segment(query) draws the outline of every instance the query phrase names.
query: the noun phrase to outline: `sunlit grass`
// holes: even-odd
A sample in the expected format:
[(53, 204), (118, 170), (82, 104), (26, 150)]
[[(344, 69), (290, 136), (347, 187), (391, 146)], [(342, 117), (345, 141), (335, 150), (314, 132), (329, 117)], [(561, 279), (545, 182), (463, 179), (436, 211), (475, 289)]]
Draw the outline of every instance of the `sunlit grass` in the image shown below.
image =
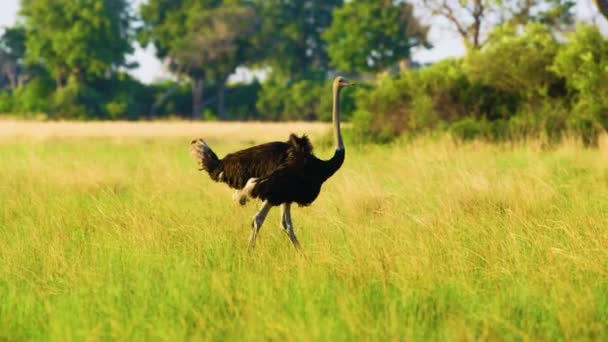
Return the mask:
[(53, 138), (97, 138), (128, 139), (132, 138), (147, 139), (170, 138), (190, 138), (203, 135), (210, 140), (218, 139), (235, 143), (250, 143), (256, 140), (285, 139), (286, 132), (293, 132), (299, 134), (305, 133), (312, 136), (316, 136), (325, 132), (330, 124), (315, 122), (295, 122), (283, 123), (261, 122), (214, 122), (158, 121), (123, 122), (118, 121), (110, 122), (83, 122), (55, 121), (41, 122), (6, 120), (0, 120), (0, 141), (17, 138), (25, 138), (38, 140)]
[[(604, 144), (599, 150), (583, 149), (572, 141), (550, 150), (538, 144), (499, 146), (476, 142), (459, 146), (448, 139), (425, 138), (392, 146), (347, 147), (347, 159), (342, 169), (324, 186), (321, 196), (310, 208), (294, 208), (294, 226), (308, 258), (299, 257), (280, 228), (278, 210), (271, 211), (252, 254), (246, 252), (250, 221), (256, 209), (256, 202), (241, 208), (231, 201), (231, 190), (197, 171), (188, 154), (189, 136), (157, 138), (85, 137), (15, 138), (0, 141), (0, 339), (122, 339), (309, 340), (398, 339), (413, 340), (506, 339), (580, 339), (605, 340), (608, 336), (608, 152)], [(261, 140), (244, 125), (243, 138), (212, 138), (212, 145), (220, 155)], [(319, 148), (318, 156), (329, 157), (332, 151)]]

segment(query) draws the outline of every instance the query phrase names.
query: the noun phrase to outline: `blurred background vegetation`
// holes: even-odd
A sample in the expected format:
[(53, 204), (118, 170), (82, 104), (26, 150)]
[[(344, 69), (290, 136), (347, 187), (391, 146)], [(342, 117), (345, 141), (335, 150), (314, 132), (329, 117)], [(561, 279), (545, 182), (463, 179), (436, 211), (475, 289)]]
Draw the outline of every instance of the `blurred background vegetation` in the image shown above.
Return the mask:
[[(353, 121), (353, 136), (362, 141), (388, 142), (400, 136), (448, 130), (458, 140), (479, 139), (502, 141), (541, 138), (549, 143), (558, 142), (565, 135), (577, 135), (588, 147), (597, 144), (598, 135), (608, 128), (608, 40), (595, 25), (574, 22), (574, 0), (419, 0), (414, 2), (387, 0), (301, 0), (150, 0), (133, 9), (127, 0), (22, 0), (19, 23), (0, 32), (0, 114), (13, 117), (57, 119), (152, 119), (174, 117), (208, 120), (331, 120), (330, 78), (340, 73), (362, 83), (355, 92), (344, 92), (343, 106), (346, 119)], [(431, 47), (427, 38), (429, 26), (414, 14), (417, 6), (448, 22), (467, 47), (466, 56), (424, 66), (411, 59), (412, 49)], [(136, 44), (154, 46), (158, 57), (176, 79), (145, 85), (127, 73), (134, 66), (125, 59)], [(264, 79), (246, 83), (228, 82), (238, 66), (260, 71)], [(597, 0), (597, 11), (608, 16), (608, 3)]]

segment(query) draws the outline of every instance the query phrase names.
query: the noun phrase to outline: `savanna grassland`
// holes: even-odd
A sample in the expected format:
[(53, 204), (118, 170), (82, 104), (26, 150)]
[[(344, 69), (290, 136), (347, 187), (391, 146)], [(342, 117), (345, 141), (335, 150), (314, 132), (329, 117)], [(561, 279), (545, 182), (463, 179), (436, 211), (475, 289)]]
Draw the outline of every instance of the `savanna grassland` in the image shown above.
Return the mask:
[(315, 150), (323, 159), (331, 156), (325, 125), (229, 124), (197, 125), (185, 123), (121, 124), (35, 124), (0, 122), (0, 340), (199, 340), (503, 340), (608, 340), (608, 143), (604, 137), (598, 149), (584, 149), (572, 140), (550, 150), (538, 142), (516, 145), (495, 145), (479, 142), (457, 144), (448, 138), (425, 138), (383, 146), (347, 146), (346, 164), (324, 187), (321, 195), (310, 208), (294, 208), (294, 225), (307, 257), (299, 257), (280, 228), (279, 209), (270, 212), (253, 253), (246, 252), (250, 221), (258, 206), (252, 202), (241, 208), (231, 200), (232, 191), (198, 171), (188, 152), (190, 138), (204, 136), (219, 155), (269, 139), (285, 139), (289, 131), (308, 132), (314, 142), (326, 142)]

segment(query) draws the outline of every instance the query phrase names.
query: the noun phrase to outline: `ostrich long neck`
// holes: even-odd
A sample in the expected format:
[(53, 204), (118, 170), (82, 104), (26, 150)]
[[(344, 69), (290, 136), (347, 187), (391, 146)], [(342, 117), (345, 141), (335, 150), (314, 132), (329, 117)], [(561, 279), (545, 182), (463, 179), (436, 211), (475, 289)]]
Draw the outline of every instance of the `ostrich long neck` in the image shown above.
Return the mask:
[(321, 173), (323, 181), (330, 177), (340, 168), (344, 161), (345, 157), (345, 151), (340, 128), (340, 90), (338, 86), (334, 86), (333, 91), (333, 125), (335, 138), (336, 148), (335, 152), (333, 157), (323, 163), (323, 168)]
[(340, 89), (337, 85), (333, 89), (333, 112), (332, 116), (334, 132), (336, 146), (336, 150), (344, 150), (344, 146), (341, 133), (340, 124)]

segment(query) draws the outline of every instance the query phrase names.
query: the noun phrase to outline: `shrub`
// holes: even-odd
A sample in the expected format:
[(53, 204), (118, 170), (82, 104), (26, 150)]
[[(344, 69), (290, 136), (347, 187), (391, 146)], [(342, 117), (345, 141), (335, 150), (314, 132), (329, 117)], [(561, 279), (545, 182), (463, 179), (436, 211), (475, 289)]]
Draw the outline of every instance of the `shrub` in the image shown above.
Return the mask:
[(78, 94), (79, 90), (74, 86), (67, 86), (57, 90), (53, 97), (53, 101), (50, 108), (50, 117), (56, 119), (62, 118), (63, 119), (83, 119), (87, 117), (87, 108), (79, 103), (78, 98)]
[(362, 88), (357, 89), (357, 110), (354, 116), (353, 121), (355, 133), (360, 141), (372, 141), (382, 143), (390, 141), (403, 133), (408, 129), (409, 115), (409, 110), (412, 99), (409, 79), (403, 78), (386, 80), (378, 86), (368, 91)]
[(5, 114), (13, 112), (13, 99), (12, 92), (8, 91), (0, 91), (0, 114)]
[(101, 95), (92, 88), (79, 82), (75, 77), (70, 77), (66, 85), (55, 91), (49, 113), (51, 118), (58, 119), (76, 119), (99, 118), (104, 116), (103, 101)]
[(109, 118), (114, 119), (118, 119), (124, 116), (128, 109), (128, 103), (127, 103), (123, 101), (116, 100), (116, 101), (109, 102), (105, 104), (105, 111), (109, 117)]
[(547, 96), (553, 85), (559, 82), (559, 78), (551, 69), (555, 57), (559, 46), (552, 34), (549, 27), (538, 23), (531, 23), (526, 26), (523, 32), (519, 32), (515, 26), (506, 25), (498, 28), (493, 32), (482, 50), (472, 50), (464, 60), (465, 71), (473, 82), (477, 82), (495, 89), (511, 94), (515, 94), (530, 101)]
[(469, 117), (457, 121), (452, 124), (450, 128), (450, 132), (455, 139), (463, 141), (473, 140), (481, 137), (486, 129), (487, 128), (483, 127), (484, 123), (483, 121), (478, 120)]
[(49, 111), (51, 99), (53, 91), (53, 82), (44, 77), (36, 77), (24, 85), (16, 89), (13, 93), (13, 99), (12, 112), (27, 115), (38, 113), (46, 113)]
[(447, 60), (424, 68), (403, 73), (394, 78), (386, 79), (372, 90), (359, 93), (356, 105), (358, 109), (355, 124), (357, 133), (366, 135), (368, 140), (386, 142), (406, 132), (415, 133), (438, 129), (459, 121), (472, 119), (492, 121), (508, 118), (516, 111), (519, 104), (519, 97), (501, 90), (471, 81), (466, 73), (461, 60)]
[(281, 81), (271, 78), (264, 83), (260, 92), (256, 105), (257, 111), (259, 112), (262, 119), (271, 120), (279, 120), (284, 116), (286, 100), (287, 102), (288, 93), (287, 89)]
[(405, 133), (417, 133), (449, 127), (451, 133), (457, 140), (485, 139), (494, 141), (544, 138), (550, 144), (558, 143), (566, 132), (578, 135), (586, 146), (597, 145), (599, 134), (608, 127), (608, 42), (595, 27), (581, 25), (567, 42), (560, 45), (547, 27), (540, 24), (530, 24), (522, 31), (505, 25), (494, 32), (483, 49), (471, 52), (464, 59), (444, 61), (418, 70), (413, 70), (384, 80), (369, 92), (361, 93), (357, 101), (357, 112), (354, 131), (364, 140), (385, 142)]
[(598, 135), (603, 130), (608, 129), (608, 39), (604, 38), (598, 28), (580, 23), (575, 32), (569, 38), (568, 43), (563, 45), (556, 57), (552, 69), (559, 75), (565, 78), (567, 86), (573, 98), (572, 114), (568, 121), (569, 128), (580, 135), (581, 139), (586, 146), (592, 146), (597, 145)]
[(255, 119), (260, 117), (256, 107), (256, 102), (260, 94), (262, 88), (260, 83), (256, 81), (249, 84), (235, 84), (228, 87), (226, 91), (226, 111), (230, 119), (237, 119), (241, 120), (246, 119)]
[[(301, 80), (291, 83), (275, 79), (270, 79), (263, 84), (260, 91), (257, 103), (257, 110), (262, 118), (273, 120), (305, 120), (309, 121), (314, 120), (331, 121), (332, 117), (332, 107), (333, 107), (331, 82), (321, 77), (318, 78)], [(341, 100), (342, 118), (347, 121), (355, 110), (354, 91), (350, 90), (341, 92)]]

